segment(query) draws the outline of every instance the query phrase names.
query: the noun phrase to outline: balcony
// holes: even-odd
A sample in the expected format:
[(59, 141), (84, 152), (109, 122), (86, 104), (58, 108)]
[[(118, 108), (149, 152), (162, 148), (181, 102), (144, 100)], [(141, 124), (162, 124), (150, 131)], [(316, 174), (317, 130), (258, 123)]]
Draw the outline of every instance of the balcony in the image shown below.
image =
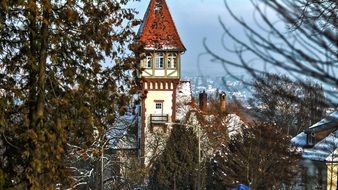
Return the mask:
[(150, 114), (150, 123), (151, 125), (156, 124), (164, 124), (168, 122), (169, 120), (169, 115), (167, 114)]
[(159, 129), (160, 127), (165, 134), (167, 131), (166, 123), (169, 121), (169, 115), (167, 114), (150, 114), (150, 131), (153, 132), (154, 128), (155, 127)]

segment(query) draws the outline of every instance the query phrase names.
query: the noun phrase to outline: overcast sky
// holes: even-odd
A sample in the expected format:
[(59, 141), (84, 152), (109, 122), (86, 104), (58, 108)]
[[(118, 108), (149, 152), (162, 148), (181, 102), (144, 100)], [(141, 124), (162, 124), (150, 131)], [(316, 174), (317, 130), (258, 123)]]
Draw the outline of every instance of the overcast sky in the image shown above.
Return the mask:
[[(220, 44), (220, 40), (222, 35), (222, 30), (217, 17), (221, 17), (222, 19), (231, 30), (237, 33), (243, 30), (234, 22), (226, 11), (223, 0), (167, 0), (167, 3), (181, 38), (187, 50), (183, 56), (182, 61), (182, 75), (206, 75), (221, 76), (225, 73), (223, 69), (220, 65), (211, 62), (209, 56), (202, 56), (200, 60), (200, 73), (198, 70), (197, 59), (198, 61), (198, 55), (204, 52), (203, 44), (202, 42), (205, 37), (209, 45), (213, 47), (214, 50), (226, 56), (232, 56), (227, 54), (227, 52), (223, 51)], [(253, 11), (252, 5), (251, 5), (249, 0), (228, 0), (229, 3), (233, 10), (243, 18), (248, 18), (252, 17)], [(142, 19), (144, 15), (150, 0), (141, 0), (141, 2), (131, 2), (130, 6), (136, 9), (139, 13), (138, 17)], [(236, 73), (242, 71), (234, 70), (235, 74), (242, 74), (240, 73)]]

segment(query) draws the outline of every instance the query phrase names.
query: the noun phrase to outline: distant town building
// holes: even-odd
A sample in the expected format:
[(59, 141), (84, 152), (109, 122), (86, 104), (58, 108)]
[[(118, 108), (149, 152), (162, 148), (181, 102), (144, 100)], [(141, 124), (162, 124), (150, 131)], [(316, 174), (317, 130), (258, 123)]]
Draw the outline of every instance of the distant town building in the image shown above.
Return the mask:
[(338, 188), (338, 133), (338, 111), (335, 111), (307, 129), (302, 132), (292, 139), (291, 142), (294, 146), (298, 147), (302, 153), (303, 160), (302, 163), (304, 169), (301, 180), (300, 187), (307, 189), (321, 189), (334, 190)]

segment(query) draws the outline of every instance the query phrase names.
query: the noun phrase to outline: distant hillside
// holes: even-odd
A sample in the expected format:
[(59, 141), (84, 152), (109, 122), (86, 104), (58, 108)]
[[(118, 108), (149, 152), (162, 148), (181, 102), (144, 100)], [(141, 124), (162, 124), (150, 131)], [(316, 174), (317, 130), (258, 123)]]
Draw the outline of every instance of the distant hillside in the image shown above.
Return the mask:
[(193, 96), (197, 97), (199, 92), (203, 91), (204, 90), (209, 93), (209, 94), (214, 93), (218, 90), (219, 91), (224, 91), (227, 95), (229, 97), (236, 96), (237, 99), (242, 101), (246, 101), (247, 99), (251, 97), (250, 87), (246, 85), (245, 84), (242, 80), (236, 80), (230, 77), (224, 76), (226, 77), (222, 77), (216, 76), (218, 77), (206, 76), (187, 76), (182, 78), (184, 79), (182, 80), (190, 80), (192, 85), (192, 90)]

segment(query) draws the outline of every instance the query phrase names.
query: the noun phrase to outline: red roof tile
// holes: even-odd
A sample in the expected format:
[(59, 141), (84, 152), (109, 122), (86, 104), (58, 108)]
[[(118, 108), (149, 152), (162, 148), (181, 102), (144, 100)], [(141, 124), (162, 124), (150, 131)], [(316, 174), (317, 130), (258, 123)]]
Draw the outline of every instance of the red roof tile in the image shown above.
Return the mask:
[(180, 38), (169, 10), (165, 0), (151, 0), (146, 13), (144, 17), (143, 23), (139, 30), (139, 41), (145, 44), (145, 49), (168, 50), (173, 50), (184, 51), (186, 50)]

